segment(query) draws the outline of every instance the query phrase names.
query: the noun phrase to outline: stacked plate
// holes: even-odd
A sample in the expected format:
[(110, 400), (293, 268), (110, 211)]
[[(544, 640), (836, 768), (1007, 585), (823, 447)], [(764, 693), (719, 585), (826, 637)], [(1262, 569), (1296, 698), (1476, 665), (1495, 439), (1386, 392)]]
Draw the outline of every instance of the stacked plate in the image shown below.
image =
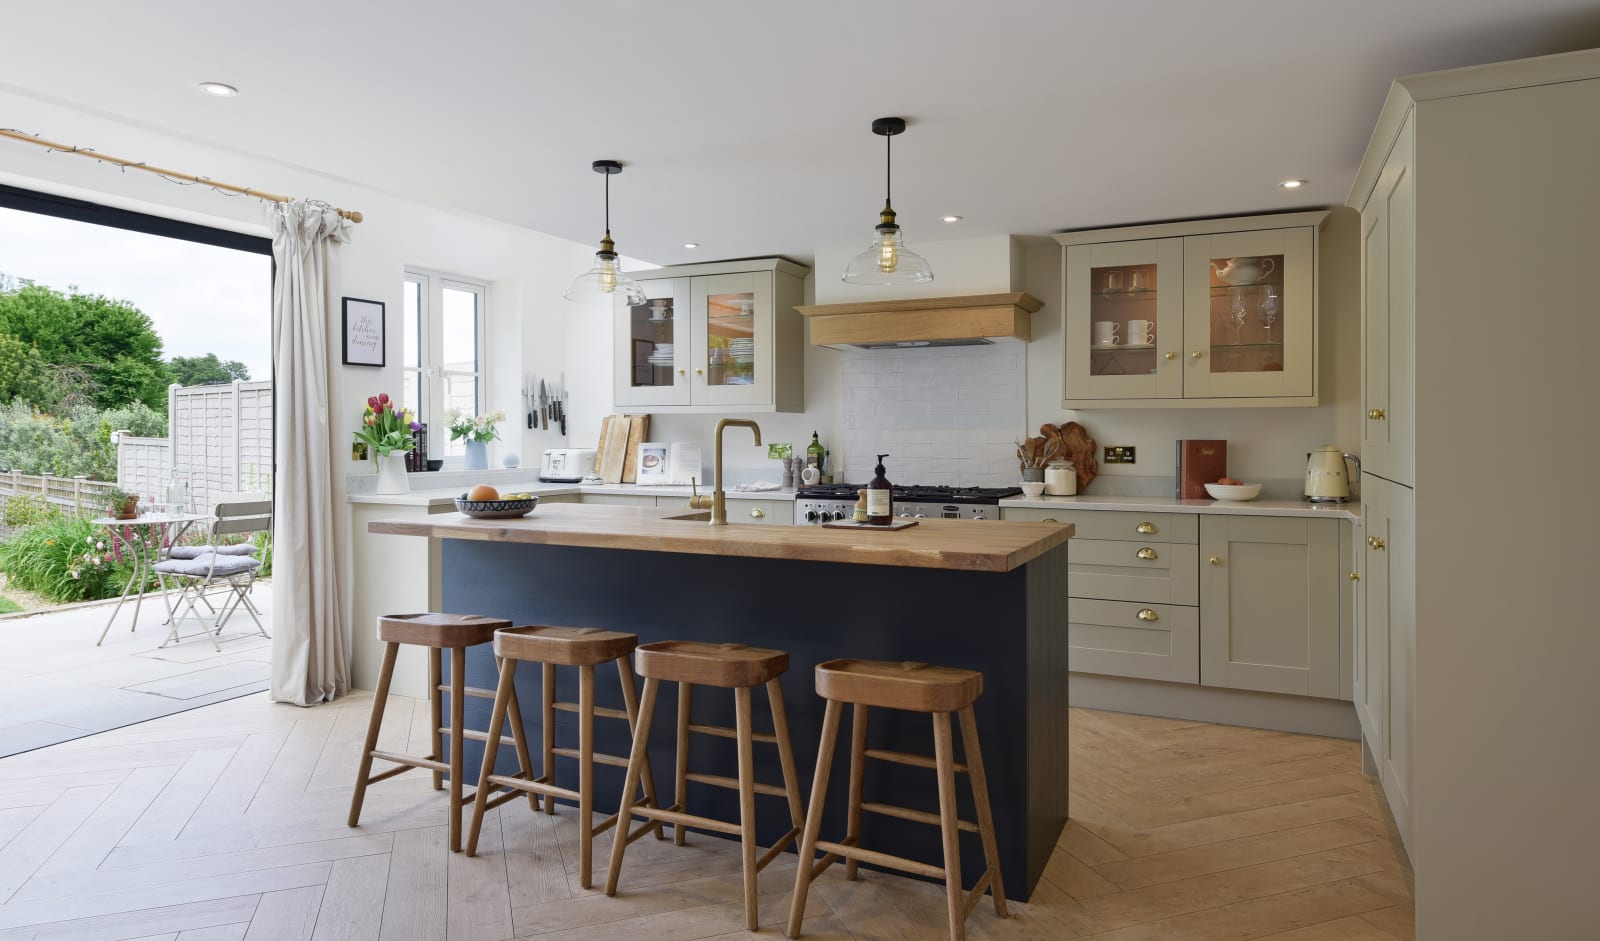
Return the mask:
[(669, 366), (673, 364), (674, 360), (673, 344), (657, 344), (648, 358), (648, 362), (653, 365), (664, 365)]

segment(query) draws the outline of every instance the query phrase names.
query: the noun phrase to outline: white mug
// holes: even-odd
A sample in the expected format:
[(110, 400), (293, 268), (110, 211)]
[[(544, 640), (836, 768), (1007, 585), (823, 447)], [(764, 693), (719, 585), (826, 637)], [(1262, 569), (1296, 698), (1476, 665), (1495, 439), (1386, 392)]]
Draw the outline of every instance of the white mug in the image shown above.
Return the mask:
[(1129, 344), (1134, 345), (1148, 345), (1154, 343), (1155, 333), (1155, 322), (1147, 320), (1129, 320)]
[(1095, 321), (1093, 325), (1093, 342), (1097, 345), (1114, 345), (1117, 341), (1117, 335), (1121, 325), (1114, 321)]

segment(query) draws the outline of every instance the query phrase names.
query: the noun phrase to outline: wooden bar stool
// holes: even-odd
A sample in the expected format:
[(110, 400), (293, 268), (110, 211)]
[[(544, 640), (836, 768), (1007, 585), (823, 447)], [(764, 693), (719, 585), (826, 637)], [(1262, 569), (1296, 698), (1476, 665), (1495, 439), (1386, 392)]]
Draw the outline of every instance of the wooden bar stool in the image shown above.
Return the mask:
[[(545, 796), (545, 813), (554, 814), (554, 797), (576, 801), (579, 805), (580, 885), (586, 889), (591, 887), (592, 839), (626, 818), (615, 813), (597, 826), (593, 823), (594, 788), (593, 770), (596, 763), (627, 768), (628, 758), (594, 752), (594, 719), (598, 717), (627, 720), (631, 733), (637, 730), (639, 705), (632, 671), (626, 659), (637, 645), (637, 635), (590, 628), (542, 626), (500, 629), (493, 634), (494, 651), (500, 663), (500, 673), (466, 851), (474, 857), (485, 811), (513, 799), (519, 791)], [(493, 772), (498, 749), (497, 742), (508, 710), (516, 728), (515, 672), (523, 661), (542, 663), (543, 721), (543, 761), (541, 777), (500, 775)], [(608, 662), (616, 662), (625, 707), (624, 711), (595, 706), (595, 667)], [(555, 747), (555, 712), (561, 710), (579, 714), (579, 748)], [(577, 666), (580, 674), (579, 703), (556, 701), (556, 666)], [(576, 791), (555, 784), (555, 757), (578, 759), (580, 784)], [(642, 774), (645, 804), (659, 807), (653, 776), (646, 759)], [(653, 823), (630, 835), (619, 829), (618, 842), (630, 842), (651, 831), (664, 840), (660, 823)], [(488, 788), (499, 785), (513, 790), (489, 799)]]
[[(788, 668), (788, 653), (730, 643), (720, 644), (686, 641), (668, 641), (640, 645), (635, 652), (636, 669), (645, 679), (640, 721), (635, 730), (619, 817), (628, 821), (634, 815), (675, 825), (675, 842), (682, 846), (684, 826), (699, 827), (740, 837), (743, 860), (743, 895), (748, 929), (758, 928), (757, 874), (801, 834), (803, 811), (779, 677)], [(648, 735), (659, 686), (661, 682), (678, 682), (679, 695), (676, 752), (675, 804), (665, 809), (636, 806), (634, 790), (647, 764)], [(692, 732), (737, 740), (738, 778), (689, 772), (687, 768), (688, 736)], [(737, 824), (685, 813), (688, 781), (738, 790), (741, 820)], [(691, 691), (694, 684), (734, 690), (736, 728), (690, 723)], [(787, 797), (793, 827), (757, 860), (755, 794)], [(784, 782), (783, 788), (754, 781), (753, 741), (777, 744)], [(751, 731), (752, 687), (765, 685), (775, 726), (771, 735)], [(605, 893), (615, 895), (627, 840), (613, 841)]]
[[(820, 746), (786, 936), (798, 938), (810, 883), (839, 858), (846, 858), (846, 877), (855, 880), (858, 861), (945, 880), (951, 941), (963, 941), (965, 919), (989, 890), (998, 916), (1006, 917), (1007, 911), (989, 799), (972, 704), (982, 692), (981, 672), (913, 663), (839, 659), (816, 666), (816, 692), (827, 700)], [(867, 757), (936, 770), (939, 799), (939, 814), (863, 800), (864, 762)], [(859, 847), (861, 811), (939, 826), (943, 834), (943, 868)], [(865, 747), (869, 707), (932, 713), (935, 758)], [(817, 840), (830, 770), (844, 703), (854, 705), (847, 832), (843, 842)], [(987, 869), (970, 894), (963, 900), (958, 835), (961, 830), (979, 833)], [(959, 771), (969, 774), (978, 819), (976, 823), (958, 819), (953, 775)], [(959, 713), (966, 764), (954, 762), (950, 713)], [(818, 849), (827, 855), (812, 865)]]
[[(357, 827), (367, 786), (418, 767), (432, 770), (434, 790), (443, 788), (443, 774), (449, 772), (450, 786), (449, 834), (451, 851), (461, 850), (461, 814), (463, 806), (476, 795), (463, 795), (463, 748), (465, 738), (499, 743), (484, 733), (464, 728), (463, 716), (466, 696), (493, 699), (494, 692), (465, 685), (465, 649), (492, 641), (495, 630), (511, 626), (509, 620), (472, 615), (425, 613), (379, 617), (377, 629), (378, 639), (386, 644), (371, 716), (347, 822), (350, 827)], [(402, 644), (428, 647), (431, 753), (425, 757), (382, 751), (376, 747), (398, 651)], [(525, 773), (532, 769), (519, 712), (512, 726), (513, 742)], [(442, 652), (445, 648), (451, 651), (451, 682), (442, 684)], [(450, 726), (442, 727), (442, 693), (450, 694)], [(400, 765), (373, 776), (371, 769), (374, 758)], [(443, 737), (451, 738), (448, 762), (443, 756)], [(529, 796), (535, 807), (537, 798)]]

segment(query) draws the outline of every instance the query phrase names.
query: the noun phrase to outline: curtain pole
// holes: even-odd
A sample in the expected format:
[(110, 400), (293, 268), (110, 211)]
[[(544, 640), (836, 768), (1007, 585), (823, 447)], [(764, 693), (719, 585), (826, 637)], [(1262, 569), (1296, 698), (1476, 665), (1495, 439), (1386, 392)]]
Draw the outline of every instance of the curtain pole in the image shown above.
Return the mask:
[[(80, 155), (127, 169), (133, 169), (151, 173), (174, 180), (180, 180), (270, 201), (282, 203), (293, 202), (295, 198), (231, 184), (113, 156), (88, 149), (53, 142), (12, 129), (0, 128), (0, 136), (70, 154)], [(362, 223), (363, 215), (360, 211), (334, 209), (338, 215), (355, 223)]]

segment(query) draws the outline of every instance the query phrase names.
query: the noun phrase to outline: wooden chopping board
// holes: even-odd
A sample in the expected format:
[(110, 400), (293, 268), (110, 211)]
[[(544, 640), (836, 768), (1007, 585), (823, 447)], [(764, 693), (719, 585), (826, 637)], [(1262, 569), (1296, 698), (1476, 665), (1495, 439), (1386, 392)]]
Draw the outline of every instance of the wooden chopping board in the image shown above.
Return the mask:
[(621, 483), (636, 483), (638, 453), (640, 445), (648, 439), (650, 415), (624, 415), (627, 425), (627, 430), (621, 477)]
[(597, 450), (596, 474), (606, 483), (620, 483), (627, 444), (628, 431), (625, 416), (609, 415), (603, 418), (600, 441)]
[(1098, 475), (1098, 444), (1078, 422), (1069, 422), (1058, 426), (1047, 423), (1041, 426), (1040, 433), (1044, 438), (1059, 441), (1059, 446), (1056, 457), (1073, 462), (1078, 488), (1079, 493)]

